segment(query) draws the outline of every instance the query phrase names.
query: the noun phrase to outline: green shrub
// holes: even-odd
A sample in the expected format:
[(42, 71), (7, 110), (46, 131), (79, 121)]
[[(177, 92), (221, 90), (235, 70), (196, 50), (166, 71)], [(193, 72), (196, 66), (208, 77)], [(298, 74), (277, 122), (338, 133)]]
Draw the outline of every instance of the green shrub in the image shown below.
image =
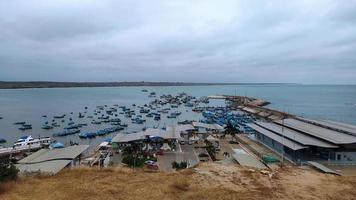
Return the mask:
[(175, 161), (173, 162), (172, 163), (172, 168), (178, 170), (182, 169), (186, 169), (188, 166), (187, 162), (183, 161), (179, 163)]
[(124, 163), (131, 167), (143, 167), (144, 165), (144, 161), (145, 163), (146, 159), (140, 157), (136, 157), (132, 155), (124, 155), (122, 161)]
[(0, 163), (0, 182), (12, 180), (15, 180), (17, 178), (19, 170), (12, 164), (10, 164)]

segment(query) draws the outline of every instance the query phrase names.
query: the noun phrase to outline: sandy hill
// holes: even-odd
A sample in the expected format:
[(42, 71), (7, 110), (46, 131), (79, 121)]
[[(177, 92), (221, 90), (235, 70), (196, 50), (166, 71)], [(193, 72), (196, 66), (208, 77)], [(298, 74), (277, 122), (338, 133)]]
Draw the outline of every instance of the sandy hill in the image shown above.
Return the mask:
[(275, 172), (271, 175), (265, 175), (260, 172), (243, 168), (233, 165), (214, 163), (204, 163), (195, 168), (172, 173), (156, 172), (151, 172), (140, 170), (135, 172), (131, 169), (119, 168), (114, 168), (102, 170), (92, 169), (82, 169), (66, 170), (54, 176), (44, 177), (31, 177), (21, 178), (15, 182), (11, 182), (1, 185), (0, 199), (18, 199), (65, 200), (70, 199), (74, 200), (111, 199), (123, 199), (127, 200), (136, 199), (215, 199), (328, 199), (354, 199), (356, 196), (356, 177), (344, 177), (322, 174), (316, 171), (309, 169), (303, 169), (295, 167), (287, 167)]

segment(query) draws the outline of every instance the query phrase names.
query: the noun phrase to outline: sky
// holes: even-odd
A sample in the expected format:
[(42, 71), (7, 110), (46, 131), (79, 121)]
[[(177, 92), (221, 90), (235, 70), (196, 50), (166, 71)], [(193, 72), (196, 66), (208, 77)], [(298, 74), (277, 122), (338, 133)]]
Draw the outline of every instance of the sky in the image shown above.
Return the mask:
[(280, 82), (287, 83), (322, 84), (356, 84), (356, 0), (270, 0), (266, 1), (248, 0), (74, 0), (0, 0), (0, 80), (5, 81), (154, 81), (187, 82), (272, 83)]

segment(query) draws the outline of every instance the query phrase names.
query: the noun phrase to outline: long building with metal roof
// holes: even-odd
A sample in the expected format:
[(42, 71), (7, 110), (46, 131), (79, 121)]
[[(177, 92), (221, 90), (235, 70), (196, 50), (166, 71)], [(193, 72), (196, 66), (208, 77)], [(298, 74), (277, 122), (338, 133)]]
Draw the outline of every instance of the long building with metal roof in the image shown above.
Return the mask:
[[(314, 160), (322, 160), (335, 163), (333, 164), (356, 164), (356, 137), (345, 130), (347, 129), (341, 130), (342, 128), (347, 127), (352, 130), (352, 125), (339, 124), (332, 122), (328, 122), (324, 124), (319, 124), (320, 122), (316, 120), (312, 121), (307, 121), (306, 119), (292, 118), (288, 118), (283, 120), (278, 120), (270, 122), (262, 121), (257, 121), (248, 125), (256, 131), (256, 137), (259, 142), (274, 150), (279, 154), (283, 154), (292, 161), (299, 162)], [(331, 124), (335, 127), (330, 128)]]
[(287, 138), (297, 142), (303, 145), (309, 146), (313, 146), (325, 148), (338, 148), (338, 146), (322, 140), (304, 134), (299, 132), (280, 125), (274, 123), (264, 122), (256, 122), (256, 124), (260, 126), (260, 127), (274, 132)]
[(352, 144), (356, 143), (356, 137), (352, 135), (347, 134), (333, 130), (329, 129), (309, 123), (296, 119), (290, 118), (286, 118), (288, 119), (281, 120), (277, 120), (276, 123), (289, 128), (299, 131), (312, 136), (318, 138), (325, 140), (334, 144)]
[(278, 142), (284, 145), (293, 150), (299, 150), (307, 147), (300, 144), (294, 141), (272, 132), (266, 129), (255, 124), (249, 124), (248, 126), (252, 128), (258, 132), (261, 133), (266, 136), (272, 139), (273, 140)]
[(356, 127), (355, 125), (347, 124), (341, 122), (337, 122), (328, 120), (318, 120), (302, 118), (297, 118), (308, 122), (311, 123), (317, 124), (317, 125), (332, 129), (338, 131), (339, 131), (350, 134), (356, 136)]

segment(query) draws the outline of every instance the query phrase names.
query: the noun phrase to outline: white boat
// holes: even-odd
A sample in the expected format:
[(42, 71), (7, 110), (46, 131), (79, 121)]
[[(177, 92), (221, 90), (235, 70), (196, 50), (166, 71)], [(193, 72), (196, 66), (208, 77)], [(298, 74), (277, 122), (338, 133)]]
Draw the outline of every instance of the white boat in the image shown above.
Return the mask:
[(24, 151), (33, 150), (39, 149), (44, 147), (50, 145), (51, 141), (51, 138), (49, 137), (32, 138), (31, 136), (24, 136), (22, 137), (14, 143), (15, 144), (11, 147), (0, 148), (0, 155), (5, 155), (15, 153), (19, 153)]
[(50, 137), (46, 137), (34, 138), (31, 136), (23, 136), (15, 142), (13, 146), (15, 149), (18, 148), (29, 148), (39, 146), (37, 147), (46, 146), (50, 145), (51, 141), (51, 139)]

